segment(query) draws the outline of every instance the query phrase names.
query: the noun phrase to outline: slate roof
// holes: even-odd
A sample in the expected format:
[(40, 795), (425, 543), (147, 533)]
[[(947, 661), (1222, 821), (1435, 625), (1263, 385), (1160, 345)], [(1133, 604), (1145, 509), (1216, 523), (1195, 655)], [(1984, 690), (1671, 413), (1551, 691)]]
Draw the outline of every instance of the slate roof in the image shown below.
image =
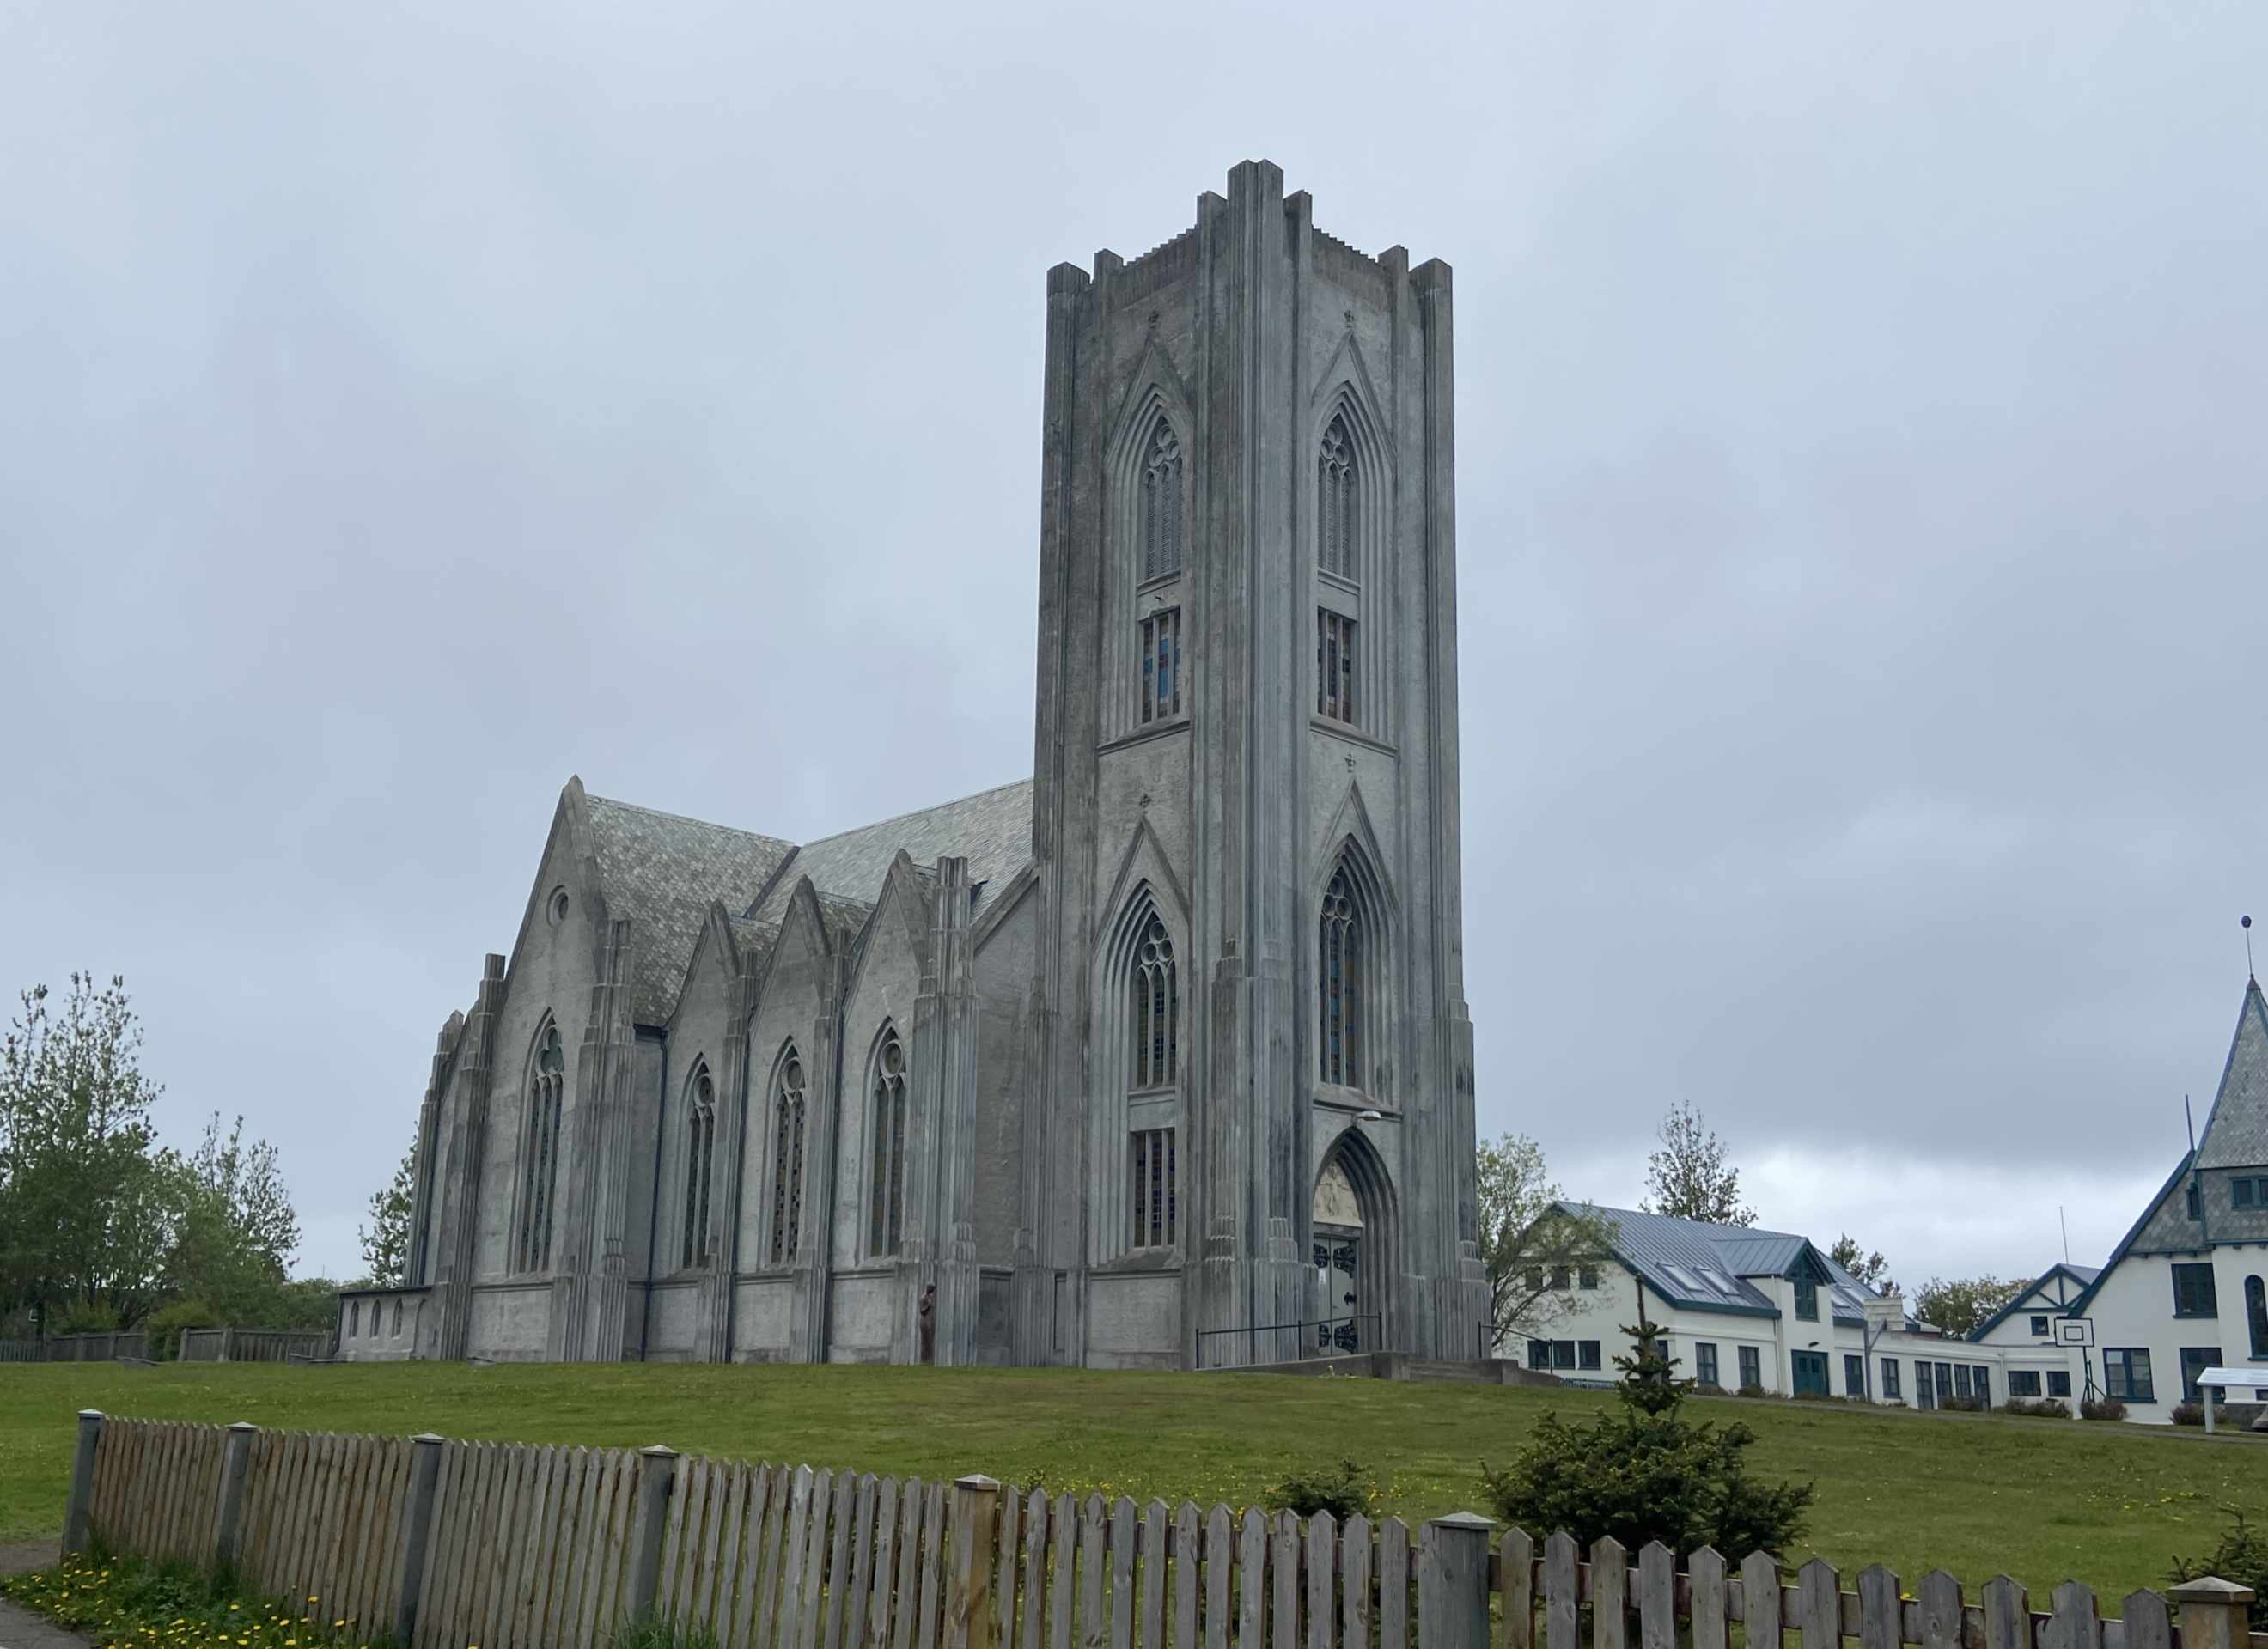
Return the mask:
[(737, 944), (767, 954), (776, 941), (788, 899), (800, 877), (811, 878), (831, 944), (847, 950), (863, 932), (897, 850), (905, 849), (926, 886), (941, 855), (966, 858), (979, 909), (1030, 861), (1032, 783), (1024, 780), (802, 845), (597, 796), (585, 796), (585, 816), (610, 916), (635, 923), (637, 940), (632, 991), (634, 1022), (659, 1027), (675, 1010), (688, 964), (713, 901), (731, 913)]
[(2268, 1005), (2257, 979), (2249, 979), (2223, 1076), (2198, 1147), (2198, 1167), (2205, 1170), (2268, 1166)]
[(633, 1019), (638, 1024), (662, 1026), (673, 1014), (692, 954), (711, 902), (722, 902), (728, 910), (744, 909), (755, 900), (793, 851), (792, 843), (595, 796), (585, 796), (586, 815), (609, 916), (636, 923), (637, 958), (632, 983)]
[(798, 879), (808, 876), (817, 892), (863, 902), (870, 907), (878, 899), (895, 854), (902, 848), (917, 865), (930, 866), (941, 856), (966, 858), (970, 881), (980, 884), (978, 909), (988, 896), (999, 891), (1030, 859), (1033, 781), (1026, 779), (804, 844), (754, 917), (777, 922)]
[(1828, 1282), (1833, 1318), (1839, 1322), (1863, 1322), (1867, 1287), (1801, 1235), (1707, 1223), (1630, 1210), (1567, 1202), (1561, 1206), (1612, 1222), (1616, 1231), (1616, 1255), (1668, 1301), (1690, 1309), (1778, 1317), (1778, 1307), (1747, 1278), (1784, 1277), (1806, 1264)]
[[(2218, 1246), (2268, 1243), (2268, 1209), (2235, 1207), (2229, 1183), (2235, 1171), (2268, 1169), (2268, 1005), (2257, 978), (2248, 978), (2222, 1078), (2195, 1149), (2183, 1154), (2163, 1186), (2112, 1251), (2103, 1270), (2108, 1273), (2130, 1254), (2198, 1253)], [(2078, 1315), (2102, 1287), (2099, 1276), (2072, 1309)], [(2190, 1213), (2189, 1195), (2196, 1189), (2202, 1218)]]

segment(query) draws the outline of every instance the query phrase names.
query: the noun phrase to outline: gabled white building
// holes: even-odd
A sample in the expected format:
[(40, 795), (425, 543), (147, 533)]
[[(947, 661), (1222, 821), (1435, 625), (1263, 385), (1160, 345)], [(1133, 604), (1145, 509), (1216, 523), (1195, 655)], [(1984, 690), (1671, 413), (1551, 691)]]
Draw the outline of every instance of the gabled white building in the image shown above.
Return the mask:
[(2088, 1393), (2086, 1346), (2070, 1342), (2062, 1325), (2076, 1301), (2100, 1275), (2100, 1269), (2059, 1263), (2036, 1277), (2000, 1310), (1968, 1336), (1970, 1343), (1992, 1346), (2001, 1351), (2006, 1395), (2020, 1399), (2053, 1398), (2075, 1402)]
[(1803, 1236), (1571, 1203), (1562, 1207), (1609, 1223), (1615, 1238), (1599, 1264), (1573, 1268), (1565, 1293), (1577, 1306), (1537, 1324), (1534, 1336), (1502, 1344), (1502, 1353), (1573, 1382), (1612, 1381), (1614, 1357), (1627, 1351), (1621, 1329), (1645, 1316), (1662, 1328), (1680, 1374), (1727, 1391), (1824, 1396), (1935, 1409), (1945, 1396), (1979, 1397), (1995, 1408), (2006, 1401), (2012, 1366), (2031, 1373), (2059, 1373), (2067, 1387), (2078, 1368), (2078, 1352), (2065, 1350), (2054, 1367), (2033, 1351), (1948, 1336), (1909, 1315), (1897, 1295), (1878, 1296)]
[[(2256, 978), (2247, 984), (2223, 1077), (2202, 1133), (2102, 1267), (2064, 1305), (2036, 1285), (2022, 1306), (1985, 1325), (1970, 1343), (1981, 1347), (2008, 1343), (2012, 1322), (2030, 1338), (2033, 1321), (2043, 1313), (2070, 1319), (2091, 1344), (2083, 1370), (2099, 1391), (2126, 1402), (2129, 1419), (2164, 1424), (2176, 1402), (2198, 1399), (2197, 1375), (2209, 1366), (2257, 1366), (2268, 1389), (2268, 1006)], [(2253, 1390), (2235, 1388), (2226, 1395), (2233, 1404), (2256, 1402)]]

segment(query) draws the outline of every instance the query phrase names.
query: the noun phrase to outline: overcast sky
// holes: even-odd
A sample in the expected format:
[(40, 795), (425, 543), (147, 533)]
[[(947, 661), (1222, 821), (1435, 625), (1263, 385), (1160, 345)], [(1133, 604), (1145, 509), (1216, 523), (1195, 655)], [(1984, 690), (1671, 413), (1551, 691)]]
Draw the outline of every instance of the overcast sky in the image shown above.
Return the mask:
[(11, 750), (0, 771), (0, 984), (122, 971), (143, 1012), (172, 1138), (217, 1108), (277, 1142), (306, 1227), (302, 1270), (352, 1275), (357, 1218), (410, 1135), (435, 1032), (514, 933), (560, 784), (804, 838), (1029, 773), (1044, 269), (1169, 239), (1238, 159), (1271, 158), (1340, 239), (1455, 266), (1469, 976), (1484, 1129), (1533, 1133), (1571, 1193), (1632, 1202), (1663, 1107), (1690, 1097), (1725, 1137), (1764, 1223), (1881, 1247), (1900, 1277), (2038, 1270), (2061, 1252), (2099, 1262), (2179, 1154), (2183, 1093), (2211, 1101), (2245, 978), (2237, 915), (2268, 905), (2262, 625), (2268, 610), (2268, 6), (2053, 4), (1138, 8), (542, 4), (159, 6), (0, 0), (0, 660)]

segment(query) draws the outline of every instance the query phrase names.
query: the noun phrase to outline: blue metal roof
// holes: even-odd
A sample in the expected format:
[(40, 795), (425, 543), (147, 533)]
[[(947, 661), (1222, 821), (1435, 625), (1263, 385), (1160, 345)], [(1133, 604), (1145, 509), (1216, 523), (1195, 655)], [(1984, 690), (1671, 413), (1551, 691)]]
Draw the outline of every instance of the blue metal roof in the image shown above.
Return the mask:
[(1747, 1278), (1790, 1277), (1808, 1273), (1828, 1288), (1835, 1321), (1857, 1323), (1864, 1321), (1864, 1302), (1873, 1292), (1801, 1235), (1703, 1222), (1653, 1213), (1569, 1202), (1562, 1206), (1609, 1222), (1615, 1232), (1614, 1251), (1619, 1258), (1668, 1300), (1687, 1309), (1778, 1317), (1778, 1307)]

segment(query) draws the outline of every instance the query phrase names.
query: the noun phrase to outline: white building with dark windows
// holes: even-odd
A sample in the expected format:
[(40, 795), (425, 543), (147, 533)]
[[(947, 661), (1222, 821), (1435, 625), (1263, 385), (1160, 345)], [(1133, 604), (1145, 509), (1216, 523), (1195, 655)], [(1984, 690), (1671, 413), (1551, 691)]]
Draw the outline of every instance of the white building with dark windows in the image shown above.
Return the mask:
[[(2168, 1424), (2176, 1403), (2198, 1401), (2198, 1374), (2208, 1367), (2258, 1367), (2268, 1388), (2268, 1008), (2257, 979), (2248, 979), (2221, 1079), (2200, 1134), (2101, 1269), (2065, 1301), (2054, 1272), (2027, 1294), (2024, 1306), (1980, 1329), (1979, 1343), (2007, 1343), (2017, 1322), (2029, 1336), (2033, 1319), (2068, 1320), (2085, 1349), (2086, 1372), (2098, 1392), (2125, 1402), (2131, 1420)], [(2267, 1418), (2247, 1389), (2228, 1394), (2242, 1419)]]
[[(1473, 1039), (1463, 983), (1451, 270), (1395, 246), (1368, 255), (1316, 226), (1312, 200), (1266, 161), (1238, 165), (1183, 231), (1131, 261), (1110, 251), (1047, 272), (1032, 777), (814, 842), (711, 824), (564, 787), (509, 953), (488, 957), (472, 1004), (442, 1027), (421, 1112), (408, 1285), (341, 1299), (343, 1355), (535, 1359), (871, 1360), (1174, 1368), (1295, 1354), (1314, 1334), (1425, 1358), (1474, 1359), (1489, 1307), (1476, 1243)], [(752, 690), (750, 713), (799, 714), (791, 698)]]
[(2061, 1363), (1945, 1335), (1910, 1315), (1898, 1295), (1877, 1295), (1804, 1236), (1587, 1204), (1561, 1205), (1606, 1221), (1615, 1239), (1596, 1264), (1570, 1268), (1564, 1293), (1576, 1307), (1535, 1326), (1533, 1336), (1499, 1347), (1504, 1353), (1572, 1381), (1609, 1383), (1616, 1377), (1611, 1360), (1627, 1350), (1622, 1329), (1644, 1316), (1660, 1327), (1680, 1375), (1726, 1392), (1845, 1399), (1934, 1410), (1948, 1397), (1999, 1408), (2011, 1394), (2010, 1377), (2018, 1367), (2061, 1394), (2072, 1386), (2077, 1354), (2064, 1352)]
[(2007, 1396), (2026, 1399), (2055, 1398), (2075, 1402), (2086, 1394), (2084, 1345), (2069, 1340), (2063, 1325), (2073, 1304), (2101, 1273), (2099, 1269), (2059, 1263), (2037, 1277), (1968, 1337), (1973, 1343), (1998, 1347), (2003, 1354), (2004, 1382)]

